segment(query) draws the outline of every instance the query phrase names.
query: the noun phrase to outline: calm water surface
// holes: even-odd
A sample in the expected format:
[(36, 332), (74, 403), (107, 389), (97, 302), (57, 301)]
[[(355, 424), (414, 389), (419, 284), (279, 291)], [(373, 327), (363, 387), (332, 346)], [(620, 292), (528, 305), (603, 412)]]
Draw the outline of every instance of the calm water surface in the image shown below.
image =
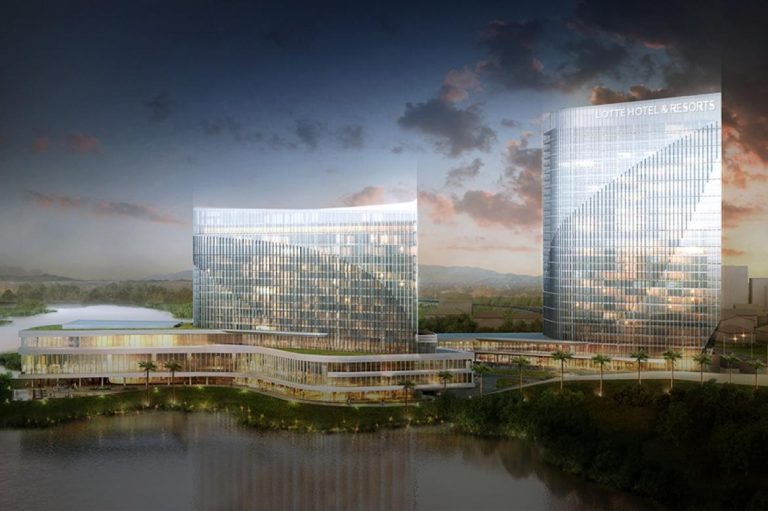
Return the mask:
[(168, 312), (139, 307), (131, 307), (111, 305), (97, 305), (87, 306), (79, 305), (57, 304), (48, 306), (56, 311), (55, 312), (26, 317), (12, 318), (12, 323), (0, 327), (0, 352), (15, 351), (19, 346), (18, 331), (25, 329), (44, 325), (59, 324), (81, 319), (94, 320), (173, 320), (172, 314)]
[(402, 510), (644, 510), (648, 506), (630, 497), (574, 478), (543, 464), (533, 449), (525, 442), (478, 439), (430, 429), (397, 430), (371, 434), (343, 434), (333, 435), (260, 432), (241, 427), (226, 414), (156, 412), (83, 421), (41, 430), (0, 430), (0, 507), (5, 510), (154, 510), (177, 509), (225, 510), (255, 509)]

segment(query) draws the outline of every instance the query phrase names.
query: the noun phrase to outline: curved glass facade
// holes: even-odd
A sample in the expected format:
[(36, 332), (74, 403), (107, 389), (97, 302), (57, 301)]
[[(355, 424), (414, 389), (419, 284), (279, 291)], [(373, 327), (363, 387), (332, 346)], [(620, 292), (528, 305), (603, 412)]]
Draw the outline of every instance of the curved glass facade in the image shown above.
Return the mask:
[(543, 126), (543, 194), (544, 214), (543, 237), (544, 333), (551, 338), (618, 345), (616, 349), (643, 348), (653, 353), (672, 347), (703, 347), (717, 326), (720, 311), (721, 251), (721, 112), (720, 93), (569, 109), (548, 115)]
[(195, 208), (193, 223), (194, 322), (198, 327), (209, 328), (324, 334), (326, 349), (386, 352), (416, 351), (417, 316), (417, 220), (416, 201), (402, 204), (307, 210), (233, 209)]

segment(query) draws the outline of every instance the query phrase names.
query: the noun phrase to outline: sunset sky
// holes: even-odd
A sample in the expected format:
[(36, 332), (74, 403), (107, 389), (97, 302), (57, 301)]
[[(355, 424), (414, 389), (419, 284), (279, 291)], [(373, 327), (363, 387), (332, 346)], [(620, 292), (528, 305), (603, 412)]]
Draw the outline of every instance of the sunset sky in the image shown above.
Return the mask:
[(465, 2), (453, 7), (444, 3), (350, 2), (16, 1), (0, 3), (0, 263), (80, 278), (131, 278), (191, 268), (191, 207), (320, 207), (420, 200), (420, 263), (465, 265), (523, 274), (541, 274), (540, 121), (542, 113), (566, 107), (723, 90), (724, 108), (724, 263), (749, 265), (751, 276), (768, 276), (768, 64), (759, 49), (768, 47), (764, 8), (746, 1), (723, 8), (718, 1), (617, 2), (605, 0), (546, 2)]

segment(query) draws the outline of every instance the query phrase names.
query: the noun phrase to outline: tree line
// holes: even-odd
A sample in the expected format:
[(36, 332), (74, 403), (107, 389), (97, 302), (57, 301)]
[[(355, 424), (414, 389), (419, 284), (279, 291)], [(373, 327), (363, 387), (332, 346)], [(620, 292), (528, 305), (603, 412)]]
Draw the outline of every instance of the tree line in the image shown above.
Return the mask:
[(495, 329), (489, 328), (480, 328), (475, 320), (468, 314), (424, 317), (419, 319), (419, 328), (437, 333), (481, 333), (504, 332), (541, 332), (543, 328), (542, 321), (538, 318), (530, 321), (518, 320), (508, 317), (501, 326)]
[(669, 392), (627, 382), (613, 382), (610, 396), (601, 398), (594, 393), (588, 384), (574, 384), (564, 389), (528, 390), (525, 396), (517, 392), (506, 392), (487, 396), (483, 399), (461, 400), (449, 394), (438, 399), (442, 417), (453, 422), (459, 431), (472, 434), (529, 438), (536, 442), (545, 460), (566, 471), (670, 505), (675, 509), (764, 509), (768, 504), (768, 490), (764, 485), (768, 472), (768, 392), (739, 386), (708, 383), (679, 385)]

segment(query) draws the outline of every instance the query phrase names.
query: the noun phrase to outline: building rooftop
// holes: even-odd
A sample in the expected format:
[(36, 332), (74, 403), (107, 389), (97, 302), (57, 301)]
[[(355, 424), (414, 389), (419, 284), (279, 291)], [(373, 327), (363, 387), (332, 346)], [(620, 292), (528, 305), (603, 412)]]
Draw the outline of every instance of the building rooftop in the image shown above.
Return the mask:
[(61, 325), (62, 330), (84, 330), (107, 329), (163, 329), (174, 328), (182, 322), (175, 320), (168, 321), (156, 320), (152, 321), (130, 320), (76, 320)]

